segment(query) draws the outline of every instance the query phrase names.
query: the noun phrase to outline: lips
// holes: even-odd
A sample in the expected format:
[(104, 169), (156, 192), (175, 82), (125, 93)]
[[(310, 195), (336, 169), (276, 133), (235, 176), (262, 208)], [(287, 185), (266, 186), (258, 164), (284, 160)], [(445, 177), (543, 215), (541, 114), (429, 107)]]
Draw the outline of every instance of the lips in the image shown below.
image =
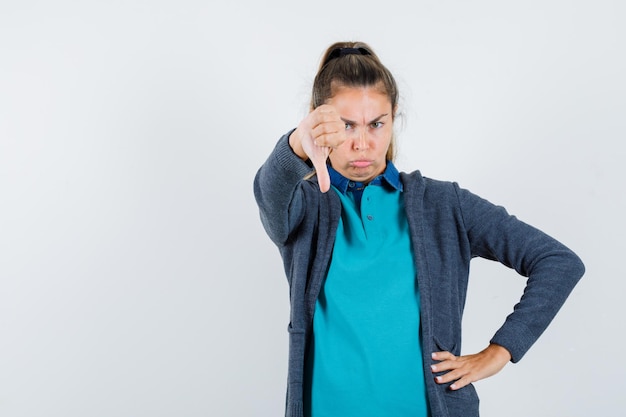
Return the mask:
[(350, 163), (353, 167), (360, 168), (365, 168), (371, 165), (372, 165), (372, 161), (368, 160), (355, 160)]

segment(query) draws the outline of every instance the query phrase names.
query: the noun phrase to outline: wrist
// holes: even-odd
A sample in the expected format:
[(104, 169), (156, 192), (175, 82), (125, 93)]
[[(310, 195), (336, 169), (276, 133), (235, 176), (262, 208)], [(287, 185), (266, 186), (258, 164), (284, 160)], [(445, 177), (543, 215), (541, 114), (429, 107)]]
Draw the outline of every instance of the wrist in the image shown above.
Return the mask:
[(294, 153), (303, 160), (306, 161), (309, 159), (307, 154), (305, 153), (303, 148), (299, 130), (295, 129), (289, 136), (289, 144)]
[(494, 343), (490, 343), (486, 350), (487, 350), (493, 355), (497, 357), (503, 361), (503, 362), (507, 362), (512, 360), (512, 356), (509, 351), (509, 350), (502, 346)]

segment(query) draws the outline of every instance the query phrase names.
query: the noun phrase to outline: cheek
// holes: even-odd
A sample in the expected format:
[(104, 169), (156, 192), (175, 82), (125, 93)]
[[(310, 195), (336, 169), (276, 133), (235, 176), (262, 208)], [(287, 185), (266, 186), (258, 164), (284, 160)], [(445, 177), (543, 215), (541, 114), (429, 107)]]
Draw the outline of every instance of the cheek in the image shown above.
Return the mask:
[(373, 143), (375, 144), (376, 148), (387, 148), (391, 142), (392, 135), (392, 131), (388, 129), (378, 131), (374, 138)]

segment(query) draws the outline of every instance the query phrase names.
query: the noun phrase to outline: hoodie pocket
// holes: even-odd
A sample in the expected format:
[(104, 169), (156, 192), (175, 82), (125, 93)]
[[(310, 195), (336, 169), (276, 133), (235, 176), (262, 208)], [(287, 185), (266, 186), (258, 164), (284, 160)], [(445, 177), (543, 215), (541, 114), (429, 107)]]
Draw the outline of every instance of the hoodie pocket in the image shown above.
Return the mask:
[(457, 343), (443, 343), (437, 336), (433, 336), (433, 338), (436, 348), (437, 346), (438, 351), (446, 351), (451, 353), (455, 355), (457, 355), (456, 351), (457, 347)]

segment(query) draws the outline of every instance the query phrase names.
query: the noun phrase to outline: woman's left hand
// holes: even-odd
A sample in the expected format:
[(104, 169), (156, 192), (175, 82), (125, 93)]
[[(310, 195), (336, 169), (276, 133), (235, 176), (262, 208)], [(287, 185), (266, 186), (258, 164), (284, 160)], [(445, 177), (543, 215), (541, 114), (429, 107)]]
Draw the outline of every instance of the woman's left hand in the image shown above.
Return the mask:
[(511, 360), (511, 356), (507, 349), (499, 345), (494, 344), (490, 344), (487, 348), (476, 354), (460, 356), (456, 356), (448, 352), (436, 352), (432, 353), (432, 359), (439, 362), (430, 366), (433, 373), (439, 373), (443, 372), (445, 374), (435, 377), (436, 383), (443, 384), (455, 381), (450, 387), (451, 390), (457, 390), (464, 387), (469, 384), (494, 375), (504, 368), (505, 365)]

